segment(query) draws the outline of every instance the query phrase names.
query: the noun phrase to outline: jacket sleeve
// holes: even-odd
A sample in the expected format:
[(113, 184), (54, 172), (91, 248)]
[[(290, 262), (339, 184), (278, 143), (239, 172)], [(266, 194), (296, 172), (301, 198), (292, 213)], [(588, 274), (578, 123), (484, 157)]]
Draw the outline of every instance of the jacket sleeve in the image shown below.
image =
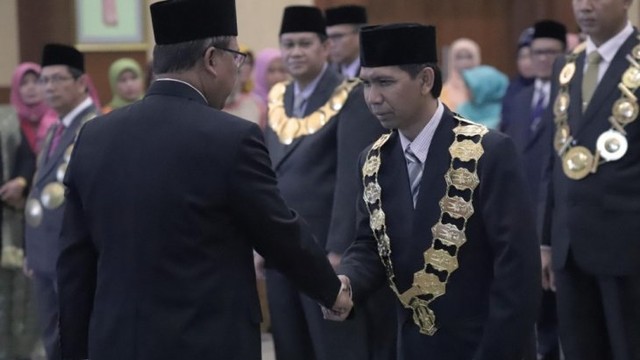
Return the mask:
[(490, 289), (489, 314), (484, 327), (484, 334), (473, 360), (507, 360), (520, 358), (526, 341), (533, 331), (539, 303), (539, 296), (541, 287), (539, 246), (535, 231), (533, 212), (529, 199), (523, 191), (526, 187), (522, 167), (513, 142), (507, 137), (493, 132), (484, 137), (485, 154), (479, 163), (480, 186), (478, 191), (477, 202), (493, 254), (493, 264), (494, 278)]
[(284, 202), (277, 187), (277, 182), (260, 129), (256, 126), (252, 126), (242, 139), (234, 162), (235, 167), (230, 177), (231, 197), (231, 205), (237, 219), (242, 219), (242, 225), (247, 231), (250, 238), (255, 240), (254, 247), (266, 260), (290, 279), (294, 285), (311, 297), (328, 307), (332, 307), (339, 292), (340, 284), (323, 250), (318, 246), (302, 220)]
[(15, 159), (14, 168), (12, 169), (11, 180), (20, 177), (25, 179), (27, 184), (24, 190), (24, 196), (27, 197), (33, 178), (35, 171), (36, 163), (35, 155), (31, 149), (22, 131), (20, 131), (21, 140), (15, 154)]
[(336, 178), (331, 218), (326, 247), (326, 251), (342, 254), (353, 241), (356, 233), (356, 204), (360, 181), (358, 174), (358, 158), (361, 151), (376, 140), (384, 131), (378, 120), (371, 114), (364, 100), (362, 85), (360, 85), (353, 90), (345, 107), (340, 113), (338, 119), (337, 141)]
[[(386, 277), (385, 271), (379, 256), (377, 248), (377, 242), (370, 227), (370, 216), (363, 199), (363, 187), (362, 182), (360, 179), (356, 193), (357, 197), (356, 216), (355, 239), (345, 252), (337, 272), (345, 275), (350, 278), (354, 301), (359, 302), (367, 299), (368, 295), (376, 290), (385, 283)], [(362, 154), (359, 164), (364, 164), (364, 155), (368, 152), (365, 150)], [(358, 179), (363, 178), (360, 170)]]

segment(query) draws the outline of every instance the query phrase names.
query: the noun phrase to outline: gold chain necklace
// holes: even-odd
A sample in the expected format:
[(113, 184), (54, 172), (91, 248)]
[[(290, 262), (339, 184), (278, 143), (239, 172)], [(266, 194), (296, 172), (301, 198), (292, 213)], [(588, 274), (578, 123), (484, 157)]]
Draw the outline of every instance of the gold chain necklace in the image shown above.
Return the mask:
[(330, 121), (342, 108), (347, 100), (351, 91), (360, 83), (360, 79), (349, 79), (344, 81), (336, 87), (330, 99), (322, 106), (312, 113), (303, 118), (287, 117), (284, 105), (284, 96), (287, 86), (291, 82), (282, 82), (274, 85), (269, 94), (268, 114), (270, 127), (277, 135), (281, 143), (289, 145), (298, 137), (314, 134)]
[(583, 43), (567, 56), (567, 62), (561, 71), (559, 77), (560, 89), (554, 104), (554, 111), (556, 130), (554, 141), (554, 146), (557, 153), (562, 159), (563, 173), (572, 180), (580, 180), (592, 173), (596, 173), (599, 165), (608, 162), (618, 160), (624, 156), (628, 148), (625, 127), (637, 119), (639, 111), (638, 100), (634, 93), (640, 86), (640, 45), (636, 45), (630, 54), (626, 57), (630, 64), (629, 68), (624, 72), (618, 86), (622, 96), (614, 104), (612, 108), (612, 114), (608, 119), (611, 124), (611, 128), (600, 135), (596, 142), (596, 149), (593, 154), (586, 146), (576, 146), (576, 139), (572, 136), (568, 122), (568, 111), (570, 103), (569, 85), (576, 71), (575, 61), (581, 52), (585, 50), (587, 44)]
[[(472, 201), (474, 189), (481, 183), (477, 173), (478, 162), (484, 152), (481, 142), (488, 129), (484, 126), (456, 117), (459, 122), (454, 130), (455, 138), (449, 149), (451, 157), (450, 167), (445, 176), (447, 187), (444, 197), (439, 202), (441, 213), (439, 220), (432, 228), (433, 241), (431, 247), (424, 252), (424, 267), (414, 274), (412, 287), (401, 294), (397, 287), (391, 256), (391, 240), (387, 233), (386, 221), (381, 198), (382, 189), (378, 181), (378, 173), (382, 164), (381, 149), (390, 137), (390, 133), (382, 136), (376, 141), (367, 155), (367, 159), (363, 167), (364, 200), (370, 216), (370, 227), (378, 245), (378, 252), (385, 269), (390, 287), (404, 307), (413, 311), (413, 319), (421, 333), (430, 336), (434, 335), (437, 330), (435, 314), (429, 305), (432, 301), (446, 293), (446, 286), (451, 275), (459, 266), (457, 257), (461, 246), (467, 241), (465, 233), (467, 222), (474, 212)], [(445, 213), (451, 218), (464, 220), (460, 228), (452, 222), (445, 219)], [(448, 196), (456, 191), (462, 196)]]

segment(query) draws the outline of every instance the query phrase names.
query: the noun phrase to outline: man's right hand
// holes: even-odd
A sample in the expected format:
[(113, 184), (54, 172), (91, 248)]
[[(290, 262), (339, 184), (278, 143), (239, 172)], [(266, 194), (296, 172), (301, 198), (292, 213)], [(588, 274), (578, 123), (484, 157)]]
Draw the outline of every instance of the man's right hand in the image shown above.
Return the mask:
[(549, 290), (556, 291), (555, 280), (554, 273), (552, 269), (552, 252), (551, 248), (547, 247), (543, 247), (541, 250), (541, 258), (542, 280), (542, 288), (545, 290)]
[(348, 277), (344, 275), (338, 275), (342, 285), (338, 294), (335, 302), (332, 309), (327, 309), (322, 306), (322, 311), (325, 319), (335, 321), (342, 321), (346, 319), (349, 315), (353, 306), (351, 288), (350, 281)]

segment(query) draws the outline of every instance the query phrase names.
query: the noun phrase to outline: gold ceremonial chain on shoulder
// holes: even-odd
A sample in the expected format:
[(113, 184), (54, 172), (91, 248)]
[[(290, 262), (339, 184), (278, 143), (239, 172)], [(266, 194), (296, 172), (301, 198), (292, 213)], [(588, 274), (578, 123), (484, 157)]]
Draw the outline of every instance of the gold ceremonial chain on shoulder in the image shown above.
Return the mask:
[(392, 134), (385, 134), (376, 141), (367, 155), (367, 159), (363, 167), (364, 200), (370, 216), (370, 227), (377, 241), (379, 255), (384, 266), (390, 287), (404, 307), (412, 310), (414, 321), (422, 334), (433, 336), (437, 330), (436, 317), (429, 305), (432, 301), (446, 293), (446, 286), (451, 275), (459, 266), (457, 257), (461, 246), (467, 241), (465, 233), (467, 222), (474, 212), (472, 201), (474, 191), (480, 182), (477, 172), (478, 163), (484, 152), (481, 142), (488, 129), (484, 126), (456, 117), (459, 122), (454, 130), (455, 140), (449, 148), (451, 159), (450, 167), (445, 176), (447, 187), (444, 197), (439, 201), (441, 213), (439, 220), (431, 229), (433, 238), (431, 247), (424, 252), (424, 267), (414, 274), (412, 287), (402, 293), (397, 288), (391, 256), (391, 240), (387, 233), (385, 214), (382, 204), (382, 189), (378, 181), (378, 174), (382, 164), (381, 149)]
[[(50, 210), (56, 209), (64, 203), (65, 187), (63, 182), (74, 147), (75, 138), (73, 144), (68, 146), (64, 153), (63, 160), (56, 170), (56, 179), (45, 186), (42, 191), (39, 198), (31, 197), (27, 200), (25, 208), (25, 219), (27, 224), (33, 227), (38, 227), (42, 221), (44, 213), (43, 208)], [(77, 128), (75, 136), (76, 140), (80, 131), (85, 124), (95, 118), (98, 114), (91, 112), (81, 119), (81, 124)], [(50, 144), (45, 148), (49, 148), (53, 137), (53, 131), (50, 131), (46, 139), (46, 144)], [(43, 149), (39, 156), (48, 156)], [(37, 173), (33, 176), (37, 179)], [(61, 123), (59, 126), (63, 126)]]
[(596, 173), (599, 165), (608, 162), (618, 160), (624, 156), (628, 149), (625, 127), (637, 119), (639, 111), (638, 100), (634, 93), (640, 86), (640, 45), (636, 45), (626, 57), (630, 64), (629, 68), (624, 72), (618, 86), (622, 96), (613, 104), (612, 113), (608, 120), (611, 124), (611, 128), (600, 135), (597, 140), (594, 154), (586, 146), (576, 146), (577, 140), (572, 136), (568, 122), (568, 111), (570, 103), (569, 86), (576, 71), (575, 61), (581, 52), (585, 50), (587, 44), (583, 43), (567, 56), (567, 61), (559, 76), (560, 89), (554, 104), (554, 112), (556, 128), (554, 146), (558, 156), (562, 158), (563, 173), (572, 180), (580, 180), (592, 173)]
[(284, 105), (284, 96), (286, 88), (290, 82), (282, 82), (274, 85), (269, 93), (268, 114), (270, 127), (278, 136), (280, 142), (287, 145), (292, 143), (295, 139), (299, 137), (313, 134), (319, 130), (326, 124), (341, 110), (348, 98), (351, 91), (360, 83), (360, 79), (349, 79), (342, 82), (334, 91), (331, 97), (325, 104), (315, 111), (303, 118), (287, 117)]

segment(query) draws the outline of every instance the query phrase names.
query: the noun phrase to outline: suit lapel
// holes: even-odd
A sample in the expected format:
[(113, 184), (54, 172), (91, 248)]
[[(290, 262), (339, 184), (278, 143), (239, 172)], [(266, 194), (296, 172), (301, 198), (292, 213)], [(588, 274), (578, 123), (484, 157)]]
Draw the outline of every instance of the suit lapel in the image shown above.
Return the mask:
[[(95, 113), (96, 109), (93, 105), (83, 111), (75, 117), (69, 127), (65, 129), (54, 152), (47, 159), (48, 152), (52, 142), (52, 137), (43, 152), (41, 164), (42, 166), (38, 174), (38, 178), (35, 182), (39, 182), (43, 179), (46, 178), (49, 173), (60, 164), (59, 160), (64, 154), (67, 148), (74, 143), (78, 130), (84, 122), (85, 118)], [(63, 126), (59, 122), (58, 126)]]
[(632, 49), (638, 42), (636, 38), (638, 32), (634, 31), (632, 35), (629, 36), (618, 50), (607, 70), (597, 87), (587, 108), (584, 114), (584, 119), (579, 125), (581, 130), (594, 120), (597, 112), (603, 104), (611, 96), (612, 92), (619, 93), (617, 86), (621, 79), (622, 73), (628, 68), (629, 64), (625, 55), (630, 53)]
[[(325, 72), (319, 81), (314, 91), (309, 98), (305, 110), (304, 116), (311, 114), (328, 101), (334, 90), (338, 85), (340, 81), (339, 77), (336, 74), (331, 68), (327, 68)], [(282, 163), (308, 136), (302, 136), (297, 138), (289, 145), (280, 144), (282, 148), (277, 151), (282, 155), (275, 158), (274, 168), (277, 169)], [(294, 93), (294, 86), (292, 82), (286, 89), (284, 99), (285, 112), (289, 117), (293, 113)]]
[(440, 209), (439, 202), (445, 194), (446, 189), (444, 176), (450, 166), (451, 161), (451, 157), (449, 153), (449, 148), (453, 141), (454, 134), (452, 130), (456, 123), (451, 112), (446, 109), (433, 137), (425, 163), (418, 196), (416, 209), (413, 215), (414, 220), (412, 229), (413, 239), (424, 239), (424, 241), (418, 241), (414, 250), (422, 253), (430, 246), (432, 241), (431, 228), (437, 222), (440, 215)]

